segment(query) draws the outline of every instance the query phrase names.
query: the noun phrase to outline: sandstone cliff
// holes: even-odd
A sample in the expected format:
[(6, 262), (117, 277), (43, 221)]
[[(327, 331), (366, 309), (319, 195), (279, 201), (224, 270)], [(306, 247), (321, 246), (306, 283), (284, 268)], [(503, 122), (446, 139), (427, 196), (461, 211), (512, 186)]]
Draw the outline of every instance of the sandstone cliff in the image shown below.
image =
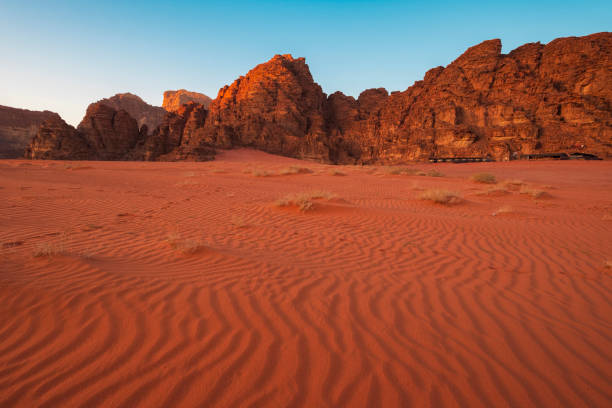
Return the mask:
[(169, 90), (164, 92), (162, 105), (165, 110), (169, 112), (177, 112), (181, 106), (187, 103), (192, 102), (198, 103), (202, 105), (207, 109), (213, 99), (201, 93), (188, 91), (184, 89), (181, 89), (176, 91)]
[[(91, 157), (107, 159), (125, 158), (155, 160), (210, 160), (214, 155), (214, 148), (251, 147), (272, 153), (333, 163), (398, 163), (435, 157), (491, 157), (501, 161), (516, 158), (523, 154), (580, 151), (612, 159), (612, 33), (601, 33), (588, 36), (557, 39), (545, 45), (538, 43), (526, 44), (507, 54), (501, 54), (501, 40), (489, 40), (470, 48), (448, 66), (430, 69), (422, 80), (402, 92), (387, 93), (385, 89), (366, 90), (356, 99), (338, 92), (327, 97), (313, 79), (303, 58), (294, 58), (290, 55), (277, 55), (221, 89), (217, 97), (208, 107), (192, 102), (167, 114), (160, 126), (147, 135), (126, 112), (101, 107), (91, 108), (76, 132), (87, 142)], [(59, 136), (48, 134), (52, 141)], [(50, 131), (39, 133), (40, 139)]]
[(0, 158), (15, 158), (23, 156), (23, 152), (37, 132), (40, 126), (45, 120), (53, 118), (59, 119), (59, 114), (48, 111), (33, 111), (24, 109), (20, 109), (4, 106), (0, 106)]

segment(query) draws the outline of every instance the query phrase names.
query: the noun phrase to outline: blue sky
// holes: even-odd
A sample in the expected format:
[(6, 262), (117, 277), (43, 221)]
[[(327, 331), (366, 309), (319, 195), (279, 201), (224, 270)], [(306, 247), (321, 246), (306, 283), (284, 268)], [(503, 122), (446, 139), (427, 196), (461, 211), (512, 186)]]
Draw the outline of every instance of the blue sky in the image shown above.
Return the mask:
[(314, 78), (328, 94), (338, 90), (355, 97), (366, 88), (385, 87), (390, 91), (406, 89), (433, 67), (450, 63), (467, 48), (487, 39), (501, 38), (505, 53), (526, 42), (547, 42), (555, 38), (612, 30), (612, 7), (609, 1), (516, 1), (510, 2), (480, 1), (469, 2), (353, 1), (172, 1), (25, 1), (0, 0), (0, 104), (31, 109), (56, 111), (69, 123), (78, 124), (89, 103), (119, 92), (134, 92), (153, 105), (161, 105), (163, 90), (184, 88), (205, 93), (214, 98), (220, 88), (275, 54), (289, 53), (306, 58)]

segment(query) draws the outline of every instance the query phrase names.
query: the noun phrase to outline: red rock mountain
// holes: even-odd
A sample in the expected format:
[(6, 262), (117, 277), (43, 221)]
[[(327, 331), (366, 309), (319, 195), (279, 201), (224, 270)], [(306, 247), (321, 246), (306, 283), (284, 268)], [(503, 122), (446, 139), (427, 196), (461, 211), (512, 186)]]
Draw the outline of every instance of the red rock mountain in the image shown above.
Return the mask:
[(132, 117), (136, 120), (139, 128), (146, 124), (149, 131), (155, 129), (163, 120), (166, 113), (165, 109), (161, 107), (153, 106), (143, 101), (139, 96), (129, 93), (121, 93), (105, 99), (98, 101), (98, 103), (102, 103), (117, 110), (124, 110)]
[[(82, 122), (77, 133), (84, 135), (95, 157), (106, 157), (106, 150), (113, 157), (127, 149), (124, 156), (152, 160), (210, 159), (214, 148), (251, 147), (278, 154), (335, 163), (396, 163), (433, 157), (490, 156), (498, 160), (508, 160), (524, 154), (581, 151), (612, 159), (612, 33), (600, 33), (582, 37), (560, 38), (545, 45), (538, 43), (526, 44), (507, 54), (501, 54), (501, 40), (488, 40), (469, 49), (447, 67), (438, 67), (428, 71), (423, 79), (404, 91), (389, 94), (383, 89), (366, 90), (356, 99), (338, 92), (327, 97), (314, 81), (303, 58), (294, 59), (291, 55), (278, 55), (221, 89), (209, 108), (195, 102), (167, 115), (161, 126), (148, 135), (136, 132), (135, 127), (117, 111), (110, 124), (100, 125), (101, 133), (96, 137)], [(30, 150), (34, 157), (37, 147), (34, 142)]]
[(174, 112), (178, 111), (181, 106), (187, 103), (191, 102), (195, 102), (200, 104), (204, 106), (204, 108), (208, 108), (212, 100), (211, 98), (204, 94), (195, 92), (188, 91), (184, 89), (182, 89), (175, 91), (169, 90), (164, 92), (162, 107), (169, 112)]
[(24, 109), (20, 109), (4, 106), (0, 106), (0, 158), (15, 158), (23, 156), (23, 152), (37, 132), (39, 127), (45, 120), (53, 118), (60, 119), (59, 114), (48, 111), (33, 111)]

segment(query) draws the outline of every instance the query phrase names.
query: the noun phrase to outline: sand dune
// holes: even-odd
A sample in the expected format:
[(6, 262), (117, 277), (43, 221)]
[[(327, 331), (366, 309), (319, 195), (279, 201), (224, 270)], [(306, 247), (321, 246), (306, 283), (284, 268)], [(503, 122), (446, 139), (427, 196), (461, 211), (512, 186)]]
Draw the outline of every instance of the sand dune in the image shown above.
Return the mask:
[[(0, 407), (224, 406), (239, 407), (546, 406), (611, 406), (612, 392), (612, 164), (608, 162), (529, 162), (417, 165), (408, 167), (443, 172), (444, 178), (394, 173), (384, 168), (342, 167), (343, 178), (331, 174), (332, 167), (245, 150), (225, 152), (214, 163), (48, 162), (0, 160)], [(333, 192), (335, 199), (313, 199), (310, 212), (274, 205), (285, 195), (315, 191)], [(418, 199), (428, 188), (457, 192), (464, 201), (446, 206)], [(501, 193), (468, 179), (480, 171), (496, 175)], [(311, 173), (280, 175), (289, 165), (310, 168)], [(547, 196), (535, 198), (521, 189), (546, 191)], [(518, 180), (524, 185), (500, 187), (504, 180)]]

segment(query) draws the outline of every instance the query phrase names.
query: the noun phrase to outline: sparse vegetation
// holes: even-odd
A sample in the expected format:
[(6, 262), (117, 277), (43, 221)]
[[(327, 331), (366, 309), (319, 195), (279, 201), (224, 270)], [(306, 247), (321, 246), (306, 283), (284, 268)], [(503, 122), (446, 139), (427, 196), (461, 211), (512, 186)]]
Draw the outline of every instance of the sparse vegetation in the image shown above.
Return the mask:
[(507, 205), (504, 205), (492, 213), (493, 216), (496, 216), (500, 214), (504, 214), (513, 213), (514, 211), (514, 210), (511, 206)]
[(463, 200), (458, 193), (453, 192), (445, 190), (436, 189), (424, 190), (418, 197), (422, 200), (431, 201), (435, 203), (446, 205), (450, 205), (459, 203)]
[(519, 194), (529, 195), (534, 198), (536, 199), (541, 198), (545, 198), (550, 197), (550, 194), (543, 190), (532, 188), (525, 186), (524, 186), (520, 189)]
[(66, 244), (65, 246), (66, 238), (66, 234), (65, 232), (61, 234), (57, 234), (60, 236), (55, 240), (41, 243), (37, 245), (34, 250), (33, 257), (50, 257), (62, 255), (66, 254)]
[(336, 176), (346, 176), (346, 173), (344, 173), (336, 169), (332, 169), (330, 172), (331, 175)]
[(444, 177), (444, 174), (436, 170), (431, 170), (426, 173), (426, 175), (430, 177)]
[(475, 194), (480, 195), (487, 195), (498, 196), (508, 194), (510, 193), (507, 189), (501, 186), (494, 186), (484, 191), (480, 191)]
[(492, 174), (488, 173), (478, 173), (471, 176), (471, 180), (478, 183), (491, 184), (493, 184), (497, 183), (496, 177)]
[(253, 170), (252, 173), (253, 176), (258, 177), (267, 177), (276, 175), (273, 172), (262, 170)]
[(249, 226), (249, 225), (246, 220), (242, 217), (235, 216), (231, 218), (231, 223), (238, 228), (245, 228)]
[(280, 207), (292, 206), (296, 206), (301, 211), (309, 211), (314, 209), (314, 204), (313, 200), (320, 199), (324, 199), (329, 200), (336, 197), (336, 195), (332, 193), (324, 191), (315, 191), (311, 192), (292, 194), (286, 196), (276, 201), (275, 204)]
[(181, 235), (177, 231), (168, 235), (166, 241), (172, 249), (179, 251), (185, 254), (192, 254), (198, 252), (204, 248), (204, 246), (201, 240), (183, 239)]
[(312, 173), (312, 172), (313, 171), (308, 168), (296, 166), (290, 166), (279, 171), (279, 174), (282, 175), (305, 174)]
[(505, 188), (512, 191), (516, 191), (522, 186), (525, 184), (522, 180), (514, 179), (510, 180), (507, 180), (503, 181), (501, 185)]

